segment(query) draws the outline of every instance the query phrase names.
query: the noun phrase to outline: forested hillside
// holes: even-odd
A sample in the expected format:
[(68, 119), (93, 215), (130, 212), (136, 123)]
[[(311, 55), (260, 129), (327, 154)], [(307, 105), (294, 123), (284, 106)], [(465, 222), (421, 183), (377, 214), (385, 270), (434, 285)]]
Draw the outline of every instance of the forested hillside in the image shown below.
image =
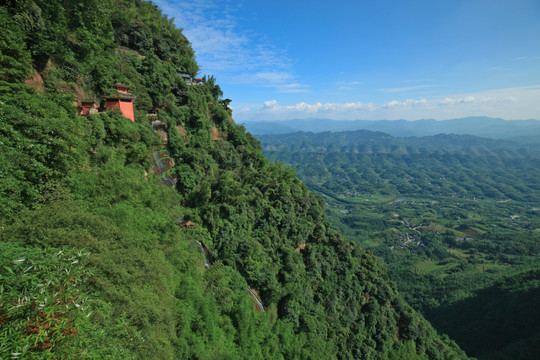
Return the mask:
[(522, 144), (464, 135), (439, 135), (426, 137), (396, 138), (380, 132), (357, 131), (338, 133), (300, 133), (281, 135), (266, 135), (260, 137), (266, 155), (296, 168), (300, 177), (309, 188), (323, 194), (330, 223), (350, 240), (375, 253), (389, 268), (390, 278), (397, 282), (399, 291), (412, 306), (423, 313), (439, 331), (449, 334), (469, 355), (484, 359), (536, 359), (540, 356), (538, 342), (540, 312), (538, 304), (540, 253), (540, 152)]
[[(258, 141), (233, 122), (229, 109), (219, 101), (222, 93), (214, 78), (205, 76), (202, 82), (188, 84), (181, 76), (197, 76), (198, 68), (189, 41), (154, 4), (138, 0), (7, 0), (0, 9), (0, 357), (16, 359), (334, 359), (463, 359), (467, 357), (449, 337), (438, 335), (428, 322), (403, 300), (388, 277), (386, 268), (370, 253), (343, 239), (326, 221), (323, 198), (307, 190), (292, 170), (264, 158)], [(115, 110), (103, 111), (106, 96), (134, 100), (134, 123)], [(94, 103), (87, 115), (73, 104)], [(127, 84), (131, 95), (121, 94), (117, 84)]]

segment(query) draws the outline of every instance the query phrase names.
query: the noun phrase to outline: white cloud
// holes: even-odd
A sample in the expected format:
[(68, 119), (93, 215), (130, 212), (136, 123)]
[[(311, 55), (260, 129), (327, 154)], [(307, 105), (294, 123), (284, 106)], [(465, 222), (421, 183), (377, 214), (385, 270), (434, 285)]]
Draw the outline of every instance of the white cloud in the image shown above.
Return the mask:
[(364, 103), (360, 102), (354, 103), (324, 103), (318, 102), (311, 104), (303, 102), (293, 105), (288, 105), (284, 106), (279, 104), (277, 100), (272, 100), (268, 101), (265, 101), (262, 108), (254, 110), (269, 110), (275, 112), (284, 112), (300, 114), (305, 113), (313, 114), (316, 113), (324, 113), (328, 114), (335, 113), (345, 113), (352, 110), (367, 109), (371, 109), (374, 105), (370, 103)]
[(279, 93), (303, 93), (310, 92), (310, 86), (296, 82), (294, 82), (295, 77), (288, 72), (272, 71), (266, 71), (268, 72), (243, 73), (235, 78), (232, 83), (241, 85), (262, 87), (275, 89)]
[(425, 99), (408, 99), (404, 101), (399, 101), (393, 100), (382, 105), (380, 106), (383, 108), (387, 109), (401, 107), (401, 108), (406, 107), (422, 105), (427, 104), (427, 100)]
[(540, 119), (540, 85), (534, 86), (491, 90), (479, 93), (427, 98), (399, 100), (392, 100), (384, 103), (376, 104), (369, 102), (327, 103), (316, 102), (312, 103), (301, 102), (291, 105), (283, 105), (275, 100), (266, 101), (263, 105), (253, 105), (238, 111), (236, 118), (241, 121), (263, 119), (281, 120), (295, 118), (306, 118), (315, 117), (348, 120), (361, 119), (370, 120), (393, 119), (402, 119), (415, 120), (425, 118), (431, 118), (439, 120), (470, 116), (481, 116), (502, 117), (506, 119), (526, 119), (533, 118)]
[(262, 34), (255, 33), (243, 28), (237, 12), (241, 4), (228, 0), (223, 1), (209, 0), (175, 1), (171, 0), (154, 0), (155, 3), (171, 16), (175, 17), (175, 22), (178, 27), (182, 28), (185, 35), (191, 42), (196, 54), (202, 73), (215, 75), (219, 80), (221, 84), (236, 84), (275, 88), (279, 92), (307, 92), (307, 86), (294, 83), (295, 76), (292, 70), (292, 61), (288, 56), (285, 50), (277, 47)]
[(265, 101), (263, 104), (263, 109), (275, 109), (279, 108), (279, 104), (278, 104), (277, 100), (271, 100), (269, 101)]
[(283, 83), (283, 82), (291, 80), (293, 77), (290, 73), (286, 72), (259, 72), (254, 74), (255, 78), (267, 81), (271, 83)]
[(478, 99), (473, 96), (467, 96), (463, 98), (445, 98), (439, 101), (438, 104), (442, 106), (447, 105), (463, 104), (477, 102), (489, 102), (497, 99), (494, 99), (489, 97), (485, 97), (480, 99)]
[(523, 57), (518, 57), (513, 60), (517, 61), (533, 61), (540, 60), (540, 56), (521, 56)]
[(311, 92), (311, 91), (307, 85), (305, 85), (297, 83), (292, 83), (288, 84), (282, 84), (278, 86), (277, 87), (277, 92), (282, 93), (304, 93)]
[(335, 83), (338, 87), (338, 90), (353, 90), (357, 88), (358, 86), (363, 84), (362, 82), (358, 81), (340, 81)]

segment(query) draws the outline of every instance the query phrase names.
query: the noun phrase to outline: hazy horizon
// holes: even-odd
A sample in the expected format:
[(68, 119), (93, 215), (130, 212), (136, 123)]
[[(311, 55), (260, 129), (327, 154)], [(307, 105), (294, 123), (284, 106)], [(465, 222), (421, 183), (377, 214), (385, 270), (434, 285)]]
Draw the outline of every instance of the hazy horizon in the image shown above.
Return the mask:
[(510, 121), (540, 121), (540, 119), (529, 118), (527, 119), (505, 119), (500, 117), (478, 116), (463, 116), (463, 117), (443, 119), (426, 118), (410, 119), (377, 119), (373, 120), (365, 119), (338, 119), (318, 117), (295, 118), (279, 119), (249, 119), (242, 121), (236, 121), (240, 124), (254, 122), (269, 122), (267, 123), (276, 122), (298, 121), (305, 120), (315, 120), (317, 121), (322, 120), (342, 122), (347, 122), (364, 121), (368, 122), (379, 121), (384, 121), (388, 122), (397, 121), (406, 121), (410, 122), (423, 121), (433, 121), (442, 122), (446, 121), (459, 120), (471, 118), (481, 118), (497, 120)]

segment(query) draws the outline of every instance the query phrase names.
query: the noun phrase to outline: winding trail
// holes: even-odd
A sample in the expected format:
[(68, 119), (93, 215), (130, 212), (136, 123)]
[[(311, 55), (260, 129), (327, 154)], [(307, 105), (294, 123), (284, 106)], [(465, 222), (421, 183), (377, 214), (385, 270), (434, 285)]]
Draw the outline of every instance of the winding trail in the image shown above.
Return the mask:
[(208, 262), (206, 255), (205, 250), (202, 244), (199, 240), (195, 239), (195, 241), (199, 246), (199, 250), (200, 254), (202, 254), (204, 258), (205, 263), (204, 264), (204, 265), (206, 269), (210, 268), (210, 264)]
[(256, 303), (258, 307), (261, 312), (265, 312), (264, 306), (263, 305), (256, 294), (254, 293), (250, 287), (247, 287), (247, 292), (252, 296)]

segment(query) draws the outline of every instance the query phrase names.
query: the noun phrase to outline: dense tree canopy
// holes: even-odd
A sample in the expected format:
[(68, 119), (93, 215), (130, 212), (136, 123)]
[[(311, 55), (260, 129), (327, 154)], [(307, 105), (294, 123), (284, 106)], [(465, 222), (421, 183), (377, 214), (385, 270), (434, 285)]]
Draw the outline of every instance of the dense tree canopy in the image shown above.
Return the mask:
[(540, 154), (534, 145), (459, 135), (441, 135), (416, 138), (395, 138), (380, 132), (357, 131), (338, 133), (302, 133), (260, 136), (265, 153), (296, 168), (300, 177), (310, 188), (324, 195), (329, 222), (350, 240), (373, 251), (388, 266), (390, 278), (397, 282), (399, 291), (412, 306), (423, 313), (439, 330), (452, 336), (467, 353), (482, 359), (535, 359), (539, 356), (537, 342), (540, 329), (536, 320), (540, 315), (536, 294), (539, 290), (540, 244), (537, 239), (540, 229)]
[[(329, 227), (321, 197), (309, 191), (292, 170), (264, 158), (258, 141), (232, 122), (229, 112), (218, 103), (222, 92), (213, 77), (206, 77), (202, 85), (186, 85), (176, 72), (198, 73), (192, 49), (180, 30), (151, 3), (138, 0), (28, 1), (9, 1), (0, 8), (0, 62), (0, 209), (0, 358), (171, 359), (326, 359), (427, 359), (461, 359), (467, 357), (447, 336), (441, 336), (399, 296), (385, 269), (373, 255), (346, 241)], [(128, 83), (137, 97), (135, 123), (113, 110), (83, 117), (78, 115), (72, 101), (90, 99), (99, 102), (117, 81)], [(40, 92), (20, 82), (34, 72), (44, 80)], [(257, 311), (248, 287), (259, 294), (265, 311)]]

